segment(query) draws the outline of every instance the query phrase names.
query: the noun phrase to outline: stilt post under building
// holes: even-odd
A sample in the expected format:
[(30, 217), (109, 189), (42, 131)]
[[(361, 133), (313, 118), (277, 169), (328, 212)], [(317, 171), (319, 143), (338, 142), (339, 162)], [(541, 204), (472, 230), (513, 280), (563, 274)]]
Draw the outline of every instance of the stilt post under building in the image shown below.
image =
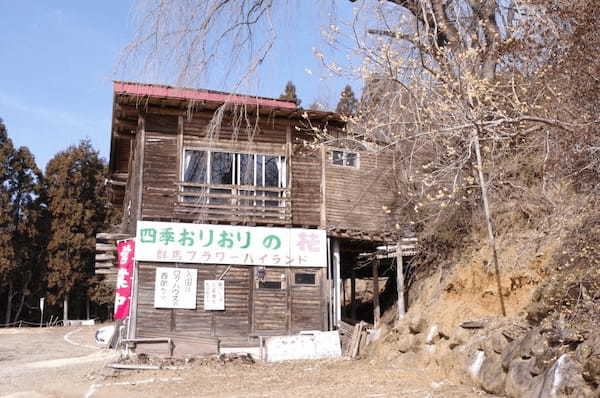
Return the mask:
[(379, 291), (379, 259), (375, 258), (372, 265), (373, 277), (373, 299), (374, 321), (374, 325), (376, 329), (379, 325), (380, 317)]
[(398, 243), (396, 256), (397, 260), (396, 275), (397, 289), (398, 299), (397, 303), (398, 319), (399, 320), (403, 318), (406, 312), (406, 306), (404, 298), (405, 296), (404, 275), (403, 258), (403, 254), (401, 242), (399, 239)]

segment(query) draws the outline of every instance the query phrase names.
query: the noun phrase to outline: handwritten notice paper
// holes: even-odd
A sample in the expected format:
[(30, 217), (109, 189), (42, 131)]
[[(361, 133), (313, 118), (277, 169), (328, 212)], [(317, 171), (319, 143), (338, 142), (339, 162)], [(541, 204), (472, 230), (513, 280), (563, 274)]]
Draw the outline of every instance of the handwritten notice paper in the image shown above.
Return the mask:
[(192, 309), (196, 309), (197, 277), (197, 270), (188, 268), (177, 268), (157, 267), (156, 272), (154, 306), (156, 308), (169, 308)]
[(224, 289), (224, 280), (204, 280), (204, 310), (225, 310)]

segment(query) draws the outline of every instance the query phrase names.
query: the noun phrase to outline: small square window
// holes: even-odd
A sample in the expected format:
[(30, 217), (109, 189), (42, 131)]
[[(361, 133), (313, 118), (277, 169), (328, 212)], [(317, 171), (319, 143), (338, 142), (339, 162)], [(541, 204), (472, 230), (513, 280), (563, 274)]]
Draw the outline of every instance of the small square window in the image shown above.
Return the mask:
[(331, 161), (333, 165), (348, 167), (357, 168), (359, 167), (359, 157), (358, 153), (349, 151), (341, 150), (333, 150), (332, 153)]
[(281, 290), (282, 288), (282, 282), (278, 281), (259, 281), (258, 287), (261, 289), (270, 289)]
[(296, 272), (294, 276), (294, 283), (296, 284), (311, 285), (315, 285), (316, 283), (316, 273)]
[(343, 156), (344, 155), (343, 151), (338, 151), (334, 150), (333, 152), (332, 150), (332, 162), (334, 165), (338, 165), (342, 166), (344, 165), (344, 161)]

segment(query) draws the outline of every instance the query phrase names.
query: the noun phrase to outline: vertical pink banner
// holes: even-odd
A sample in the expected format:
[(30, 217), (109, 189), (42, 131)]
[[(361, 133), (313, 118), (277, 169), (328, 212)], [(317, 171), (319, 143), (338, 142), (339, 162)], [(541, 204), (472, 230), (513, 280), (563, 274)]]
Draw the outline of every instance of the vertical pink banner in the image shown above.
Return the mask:
[(116, 289), (114, 317), (116, 319), (120, 319), (128, 317), (132, 290), (132, 279), (134, 263), (135, 247), (134, 239), (117, 241), (117, 249), (118, 271)]

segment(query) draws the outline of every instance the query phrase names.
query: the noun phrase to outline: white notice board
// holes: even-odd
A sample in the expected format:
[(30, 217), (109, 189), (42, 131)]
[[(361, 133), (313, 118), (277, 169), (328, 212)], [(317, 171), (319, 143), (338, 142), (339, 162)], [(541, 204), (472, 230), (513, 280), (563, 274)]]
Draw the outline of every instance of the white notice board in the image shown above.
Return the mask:
[(156, 267), (156, 273), (154, 303), (154, 308), (171, 308), (192, 309), (196, 309), (197, 277), (197, 270), (192, 268), (182, 268)]
[(225, 310), (224, 295), (224, 280), (204, 280), (204, 310)]

